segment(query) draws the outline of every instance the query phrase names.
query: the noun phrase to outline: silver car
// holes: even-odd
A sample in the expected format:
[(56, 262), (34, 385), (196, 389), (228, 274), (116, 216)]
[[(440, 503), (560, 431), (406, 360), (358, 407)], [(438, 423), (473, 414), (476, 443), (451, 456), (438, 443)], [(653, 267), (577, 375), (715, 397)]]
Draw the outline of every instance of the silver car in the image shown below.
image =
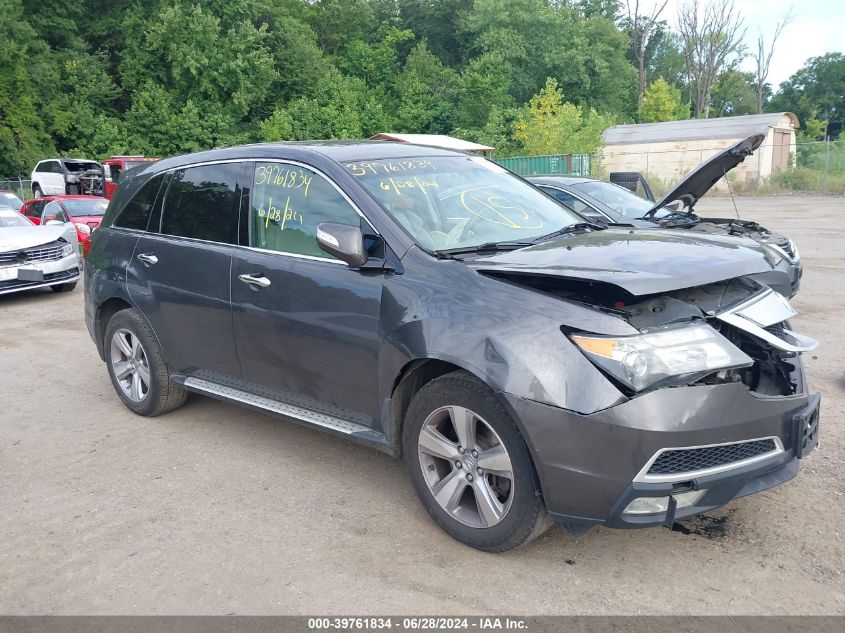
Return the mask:
[(80, 264), (76, 246), (76, 232), (72, 224), (60, 224), (48, 226), (37, 226), (12, 208), (0, 206), (0, 295), (35, 288), (48, 286), (57, 293), (74, 290), (80, 275)]

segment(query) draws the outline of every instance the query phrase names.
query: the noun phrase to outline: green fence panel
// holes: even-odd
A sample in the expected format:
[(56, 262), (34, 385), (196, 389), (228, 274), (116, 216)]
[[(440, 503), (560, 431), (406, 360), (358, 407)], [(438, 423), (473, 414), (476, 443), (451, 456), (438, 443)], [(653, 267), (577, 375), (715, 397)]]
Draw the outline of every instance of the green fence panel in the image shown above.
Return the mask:
[(526, 157), (514, 157), (495, 159), (498, 164), (522, 176), (555, 175), (565, 175), (588, 176), (590, 168), (590, 156), (585, 154), (560, 154), (556, 155), (530, 156)]

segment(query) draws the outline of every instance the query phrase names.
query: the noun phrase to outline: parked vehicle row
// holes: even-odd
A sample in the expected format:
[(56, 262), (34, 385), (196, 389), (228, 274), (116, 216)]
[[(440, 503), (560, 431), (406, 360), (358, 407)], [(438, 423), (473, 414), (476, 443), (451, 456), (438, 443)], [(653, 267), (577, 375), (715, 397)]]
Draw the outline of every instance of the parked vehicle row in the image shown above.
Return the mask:
[(789, 320), (796, 314), (785, 297), (758, 281), (776, 265), (767, 251), (747, 239), (700, 231), (673, 231), (647, 226), (606, 227), (589, 221), (488, 159), (403, 143), (327, 143), (242, 146), (171, 158), (125, 173), (99, 228), (90, 235), (85, 265), (85, 322), (121, 401), (138, 415), (157, 416), (180, 406), (191, 391), (239, 404), (357, 441), (404, 459), (417, 494), (433, 520), (457, 540), (486, 551), (504, 551), (532, 540), (554, 519), (577, 531), (598, 523), (617, 528), (665, 525), (792, 479), (817, 442), (819, 397), (808, 390), (800, 356), (817, 342), (792, 330)]

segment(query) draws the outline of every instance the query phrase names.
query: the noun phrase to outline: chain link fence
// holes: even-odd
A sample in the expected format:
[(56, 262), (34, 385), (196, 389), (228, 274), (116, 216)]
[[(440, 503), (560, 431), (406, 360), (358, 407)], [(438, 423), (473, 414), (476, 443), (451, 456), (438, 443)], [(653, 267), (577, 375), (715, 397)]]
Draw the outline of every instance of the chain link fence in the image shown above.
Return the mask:
[[(810, 193), (830, 195), (845, 195), (845, 140), (798, 143), (775, 143), (767, 141), (742, 163), (728, 173), (713, 189), (718, 193), (761, 195), (789, 193)], [(723, 142), (705, 141), (684, 142), (683, 147), (666, 149), (627, 145), (606, 146), (590, 160), (590, 176), (607, 180), (612, 172), (641, 172), (658, 198), (697, 166), (732, 144), (731, 139)]]
[(28, 179), (18, 178), (14, 178), (10, 179), (0, 179), (0, 191), (10, 191), (18, 195), (21, 199), (26, 200), (33, 197), (32, 192), (32, 181)]

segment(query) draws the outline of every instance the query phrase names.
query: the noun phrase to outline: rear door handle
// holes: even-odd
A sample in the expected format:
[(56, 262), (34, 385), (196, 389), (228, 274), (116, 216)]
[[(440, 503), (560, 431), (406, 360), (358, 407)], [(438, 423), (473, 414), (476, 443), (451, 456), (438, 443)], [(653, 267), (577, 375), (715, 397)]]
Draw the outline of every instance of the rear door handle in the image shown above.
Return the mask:
[(151, 254), (138, 254), (137, 259), (145, 264), (149, 265), (153, 265), (157, 263), (159, 259), (155, 255)]
[(266, 288), (271, 285), (271, 281), (262, 275), (241, 274), (238, 278), (241, 281), (252, 286), (256, 286), (262, 288)]

